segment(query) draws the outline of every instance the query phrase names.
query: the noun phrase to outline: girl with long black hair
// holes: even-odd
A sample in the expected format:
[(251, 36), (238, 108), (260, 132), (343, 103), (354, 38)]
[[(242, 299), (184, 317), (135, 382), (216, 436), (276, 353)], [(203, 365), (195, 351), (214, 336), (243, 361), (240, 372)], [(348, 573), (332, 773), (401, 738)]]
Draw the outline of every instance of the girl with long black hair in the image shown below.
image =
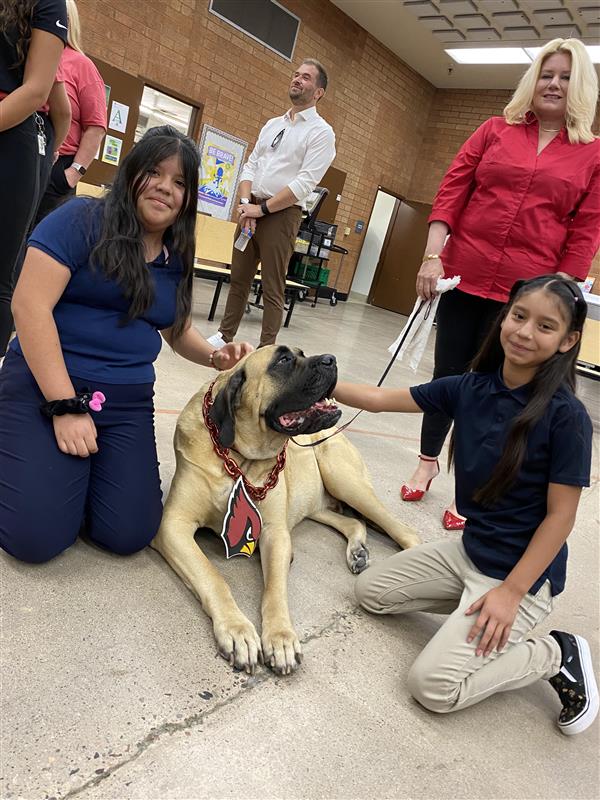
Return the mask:
[(150, 129), (120, 164), (112, 189), (104, 199), (74, 198), (50, 214), (34, 229), (12, 303), (18, 337), (12, 341), (0, 374), (0, 547), (17, 558), (34, 563), (48, 560), (73, 544), (82, 526), (93, 541), (117, 553), (131, 553), (147, 545), (158, 530), (162, 509), (153, 417), (154, 362), (161, 348), (161, 335), (176, 352), (192, 362), (221, 369), (230, 367), (252, 348), (246, 344), (229, 344), (216, 351), (190, 324), (199, 154), (193, 141), (169, 126)]
[(530, 631), (547, 616), (566, 581), (567, 538), (573, 527), (582, 486), (589, 486), (592, 426), (585, 408), (575, 396), (575, 368), (587, 307), (577, 284), (552, 274), (514, 283), (510, 297), (467, 374), (437, 379), (410, 389), (385, 389), (339, 382), (334, 393), (340, 402), (370, 411), (443, 412), (454, 420), (453, 450), (459, 511), (467, 520), (461, 540), (431, 542), (397, 554), (371, 567), (359, 577), (356, 590), (360, 605), (375, 614), (429, 611), (450, 615), (413, 664), (408, 675), (409, 691), (427, 709), (442, 713), (465, 708), (497, 692), (524, 687), (539, 679), (548, 679), (563, 704), (557, 724), (564, 734), (580, 733), (594, 721), (598, 711), (598, 694), (588, 643), (583, 637), (555, 630), (545, 636), (531, 636)]

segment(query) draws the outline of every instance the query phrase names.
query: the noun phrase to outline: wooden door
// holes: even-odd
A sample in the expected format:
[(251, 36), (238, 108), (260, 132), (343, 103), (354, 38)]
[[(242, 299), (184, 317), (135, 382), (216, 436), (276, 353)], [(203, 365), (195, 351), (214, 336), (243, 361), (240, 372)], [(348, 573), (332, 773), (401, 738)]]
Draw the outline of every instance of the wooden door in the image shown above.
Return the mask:
[[(102, 161), (106, 136), (114, 137), (122, 141), (119, 163), (120, 164), (133, 145), (135, 132), (139, 114), (139, 108), (145, 83), (141, 79), (130, 75), (96, 58), (92, 58), (101, 75), (107, 88), (108, 99), (107, 112), (109, 119), (107, 133), (100, 146), (99, 158), (93, 160), (85, 176), (85, 182), (97, 185), (107, 185), (112, 183), (118, 165)], [(124, 132), (110, 128), (110, 117), (112, 105), (115, 101), (128, 107), (128, 113), (126, 127)]]
[(410, 315), (416, 299), (416, 292), (415, 288), (416, 276), (421, 264), (428, 233), (428, 217), (431, 211), (431, 205), (401, 200), (397, 200), (390, 222), (368, 298), (368, 302), (378, 307), (406, 315)]
[(329, 189), (329, 194), (319, 211), (318, 220), (334, 224), (339, 204), (338, 197), (341, 198), (346, 178), (346, 173), (334, 167), (329, 167), (327, 171), (321, 180), (318, 185)]

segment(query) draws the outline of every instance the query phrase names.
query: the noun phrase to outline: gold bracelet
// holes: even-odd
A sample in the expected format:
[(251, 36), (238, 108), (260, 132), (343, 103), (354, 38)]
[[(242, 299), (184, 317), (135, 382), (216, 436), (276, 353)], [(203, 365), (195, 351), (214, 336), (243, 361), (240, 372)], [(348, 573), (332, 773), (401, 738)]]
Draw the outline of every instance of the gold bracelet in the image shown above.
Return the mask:
[(215, 350), (210, 353), (208, 358), (209, 360), (209, 366), (210, 366), (215, 369), (215, 370), (220, 371), (216, 365), (214, 361), (214, 354), (218, 351), (216, 350)]
[(426, 261), (438, 259), (440, 258), (440, 254), (431, 253), (425, 255), (422, 260), (422, 263)]

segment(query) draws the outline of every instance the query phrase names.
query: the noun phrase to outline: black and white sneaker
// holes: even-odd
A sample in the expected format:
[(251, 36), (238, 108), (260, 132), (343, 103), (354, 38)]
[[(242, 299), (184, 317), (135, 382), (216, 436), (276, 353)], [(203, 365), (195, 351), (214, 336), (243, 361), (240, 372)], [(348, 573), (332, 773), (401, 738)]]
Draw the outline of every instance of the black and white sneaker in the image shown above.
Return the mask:
[(560, 631), (551, 631), (550, 635), (558, 642), (562, 652), (562, 662), (560, 672), (548, 680), (558, 694), (563, 707), (558, 720), (558, 725), (562, 733), (570, 735), (582, 732), (592, 724), (598, 714), (599, 704), (599, 695), (593, 669), (589, 645), (586, 639), (580, 636)]

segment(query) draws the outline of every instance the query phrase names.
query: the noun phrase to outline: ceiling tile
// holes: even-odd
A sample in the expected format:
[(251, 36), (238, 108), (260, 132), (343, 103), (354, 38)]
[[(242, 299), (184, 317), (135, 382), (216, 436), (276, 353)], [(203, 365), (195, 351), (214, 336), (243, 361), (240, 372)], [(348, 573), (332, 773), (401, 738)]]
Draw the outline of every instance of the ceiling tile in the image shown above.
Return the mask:
[(453, 16), (457, 14), (468, 14), (475, 13), (479, 10), (472, 0), (439, 0), (440, 12), (447, 15)]
[(426, 16), (422, 17), (420, 16), (418, 21), (430, 30), (449, 30), (453, 28), (452, 24), (448, 18), (444, 16)]
[(508, 12), (518, 10), (518, 6), (516, 0), (479, 0), (479, 9), (484, 13), (490, 14), (500, 12)]
[(487, 27), (490, 23), (487, 18), (480, 14), (473, 14), (463, 15), (459, 14), (454, 17), (454, 23), (462, 28), (477, 27)]
[(434, 15), (438, 13), (438, 8), (429, 0), (405, 0), (404, 4), (405, 8), (413, 13), (420, 15)]
[(556, 24), (568, 24), (574, 20), (566, 9), (550, 10), (540, 8), (533, 11), (534, 22), (545, 25)]
[(466, 30), (466, 39), (470, 42), (499, 41), (501, 37), (499, 33), (495, 29), (488, 27), (483, 28), (470, 28)]
[(519, 11), (515, 12), (496, 12), (492, 14), (492, 20), (494, 25), (498, 25), (503, 28), (508, 26), (515, 27), (521, 25), (525, 25), (529, 24), (529, 19), (523, 12)]
[(586, 23), (591, 24), (596, 23), (596, 24), (600, 23), (600, 6), (583, 6), (579, 8), (579, 13), (580, 15)]
[(537, 9), (564, 9), (564, 0), (519, 0), (519, 7), (528, 12), (531, 12)]
[(434, 30), (432, 32), (435, 37), (442, 42), (447, 43), (452, 43), (463, 42), (466, 38), (464, 34), (457, 30)]
[(581, 30), (577, 25), (573, 24), (569, 25), (545, 25), (542, 32), (552, 38), (559, 37), (565, 38), (576, 37), (581, 37)]
[(510, 27), (504, 28), (502, 39), (510, 41), (527, 41), (539, 38), (539, 33), (534, 27), (528, 26), (520, 26), (516, 27)]

